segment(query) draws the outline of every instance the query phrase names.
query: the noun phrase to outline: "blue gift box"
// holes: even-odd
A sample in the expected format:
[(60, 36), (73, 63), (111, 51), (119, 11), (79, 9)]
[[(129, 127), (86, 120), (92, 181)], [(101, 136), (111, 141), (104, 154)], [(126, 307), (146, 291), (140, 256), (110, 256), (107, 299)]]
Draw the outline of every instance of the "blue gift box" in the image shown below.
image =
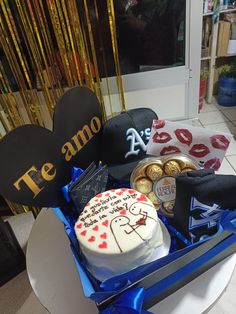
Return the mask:
[[(189, 244), (182, 248), (173, 252), (162, 258), (148, 264), (139, 267), (119, 276), (114, 277), (103, 282), (98, 282), (86, 269), (85, 262), (81, 254), (78, 242), (76, 238), (73, 226), (75, 221), (70, 216), (65, 216), (59, 208), (52, 209), (65, 226), (65, 230), (70, 240), (72, 253), (79, 273), (85, 296), (94, 300), (101, 313), (116, 313), (115, 308), (131, 308), (136, 311), (131, 313), (143, 313), (148, 309), (204, 272), (236, 251), (236, 211), (228, 211), (222, 217), (218, 234), (215, 236), (193, 244)], [(133, 304), (128, 304), (131, 299)]]

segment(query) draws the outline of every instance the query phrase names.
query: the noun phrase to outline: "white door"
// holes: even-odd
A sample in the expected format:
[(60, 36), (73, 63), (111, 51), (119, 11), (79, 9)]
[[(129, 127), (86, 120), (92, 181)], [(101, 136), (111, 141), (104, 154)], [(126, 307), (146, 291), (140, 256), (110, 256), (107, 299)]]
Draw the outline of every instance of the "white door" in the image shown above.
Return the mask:
[[(196, 117), (198, 112), (199, 87), (200, 65), (202, 18), (202, 12), (203, 0), (188, 0), (129, 0), (126, 7), (129, 11), (124, 17), (117, 17), (118, 41), (121, 67), (123, 66), (122, 73), (127, 72), (129, 73), (122, 76), (125, 93), (126, 109), (131, 109), (141, 107), (148, 107), (154, 109), (161, 119), (167, 119), (176, 120)], [(137, 27), (137, 19), (139, 19), (138, 23), (146, 25), (146, 32), (145, 36), (141, 37), (141, 44), (136, 46), (136, 41), (131, 37), (125, 35), (126, 39), (122, 41), (122, 29), (120, 36), (119, 29), (119, 18), (126, 23), (126, 27), (135, 27), (139, 30), (142, 29), (142, 25)], [(119, 96), (117, 92), (116, 77), (110, 77), (109, 82), (113, 111), (117, 112), (121, 111)], [(108, 96), (104, 96), (108, 115), (110, 115), (110, 111), (108, 103)], [(106, 94), (106, 79), (102, 80), (103, 93)], [(127, 15), (129, 19), (132, 14), (136, 17), (127, 22)], [(137, 11), (137, 6), (142, 4), (142, 6)], [(143, 55), (138, 59), (137, 54)], [(124, 56), (127, 51), (128, 55)]]

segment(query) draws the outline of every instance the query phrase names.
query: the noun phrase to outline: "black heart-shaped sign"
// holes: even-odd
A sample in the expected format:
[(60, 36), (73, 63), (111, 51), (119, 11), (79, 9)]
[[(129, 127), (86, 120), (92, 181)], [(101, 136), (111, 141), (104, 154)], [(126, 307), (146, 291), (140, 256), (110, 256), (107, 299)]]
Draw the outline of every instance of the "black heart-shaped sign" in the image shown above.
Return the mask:
[(61, 140), (61, 151), (67, 162), (74, 166), (85, 168), (93, 161), (97, 163), (100, 159), (100, 146), (101, 140), (102, 118), (102, 113), (100, 105), (97, 98), (93, 92), (87, 88), (76, 87), (65, 93), (58, 102), (55, 108), (54, 115), (54, 131)]
[(8, 199), (14, 202), (27, 205), (40, 206), (56, 206), (62, 203), (62, 197), (61, 188), (70, 178), (69, 166), (64, 161), (64, 157), (60, 153), (60, 146), (56, 136), (50, 131), (37, 125), (26, 125), (15, 129), (6, 135), (0, 142), (0, 175), (1, 179), (0, 188), (0, 193)]
[(62, 196), (61, 188), (70, 181), (70, 173), (72, 166), (77, 166), (85, 168), (93, 161), (98, 162), (100, 157), (100, 146), (102, 126), (102, 114), (100, 105), (95, 95), (87, 88), (81, 87), (77, 87), (70, 90), (63, 95), (56, 106), (54, 114), (54, 126), (53, 131), (34, 125), (26, 125), (15, 129), (6, 135), (0, 142), (0, 194), (9, 200), (20, 204), (43, 207), (44, 206), (60, 206), (64, 204), (64, 200)]

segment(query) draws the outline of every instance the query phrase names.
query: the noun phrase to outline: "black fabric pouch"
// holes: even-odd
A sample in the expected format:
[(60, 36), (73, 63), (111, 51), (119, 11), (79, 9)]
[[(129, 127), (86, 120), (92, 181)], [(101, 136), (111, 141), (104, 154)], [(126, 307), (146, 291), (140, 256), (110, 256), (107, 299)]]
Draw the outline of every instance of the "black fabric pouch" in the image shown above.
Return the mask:
[(178, 227), (187, 238), (195, 242), (205, 237), (211, 236), (217, 232), (219, 228), (219, 223), (226, 210), (232, 210), (236, 209), (236, 176), (230, 175), (219, 175), (214, 173), (214, 170), (204, 170), (206, 169), (184, 173), (176, 178), (176, 197), (174, 209), (174, 219)]
[(14, 277), (26, 268), (25, 256), (16, 238), (12, 229), (8, 222), (4, 222), (0, 217), (0, 286), (1, 286)]

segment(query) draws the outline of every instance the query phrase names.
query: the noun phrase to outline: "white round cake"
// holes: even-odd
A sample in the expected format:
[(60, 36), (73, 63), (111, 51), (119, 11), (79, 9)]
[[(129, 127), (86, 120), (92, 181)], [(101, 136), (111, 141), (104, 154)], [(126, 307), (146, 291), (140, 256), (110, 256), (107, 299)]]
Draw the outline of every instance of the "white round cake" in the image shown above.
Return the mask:
[(163, 242), (163, 238), (162, 229), (155, 209), (151, 201), (143, 194), (135, 190), (122, 188), (123, 189), (110, 190), (99, 194), (90, 200), (79, 217), (75, 225), (75, 231), (82, 251), (87, 261), (87, 266), (89, 270), (98, 280), (102, 281), (125, 272), (129, 271), (134, 268), (150, 262), (158, 258), (156, 252), (157, 248), (161, 246)]

